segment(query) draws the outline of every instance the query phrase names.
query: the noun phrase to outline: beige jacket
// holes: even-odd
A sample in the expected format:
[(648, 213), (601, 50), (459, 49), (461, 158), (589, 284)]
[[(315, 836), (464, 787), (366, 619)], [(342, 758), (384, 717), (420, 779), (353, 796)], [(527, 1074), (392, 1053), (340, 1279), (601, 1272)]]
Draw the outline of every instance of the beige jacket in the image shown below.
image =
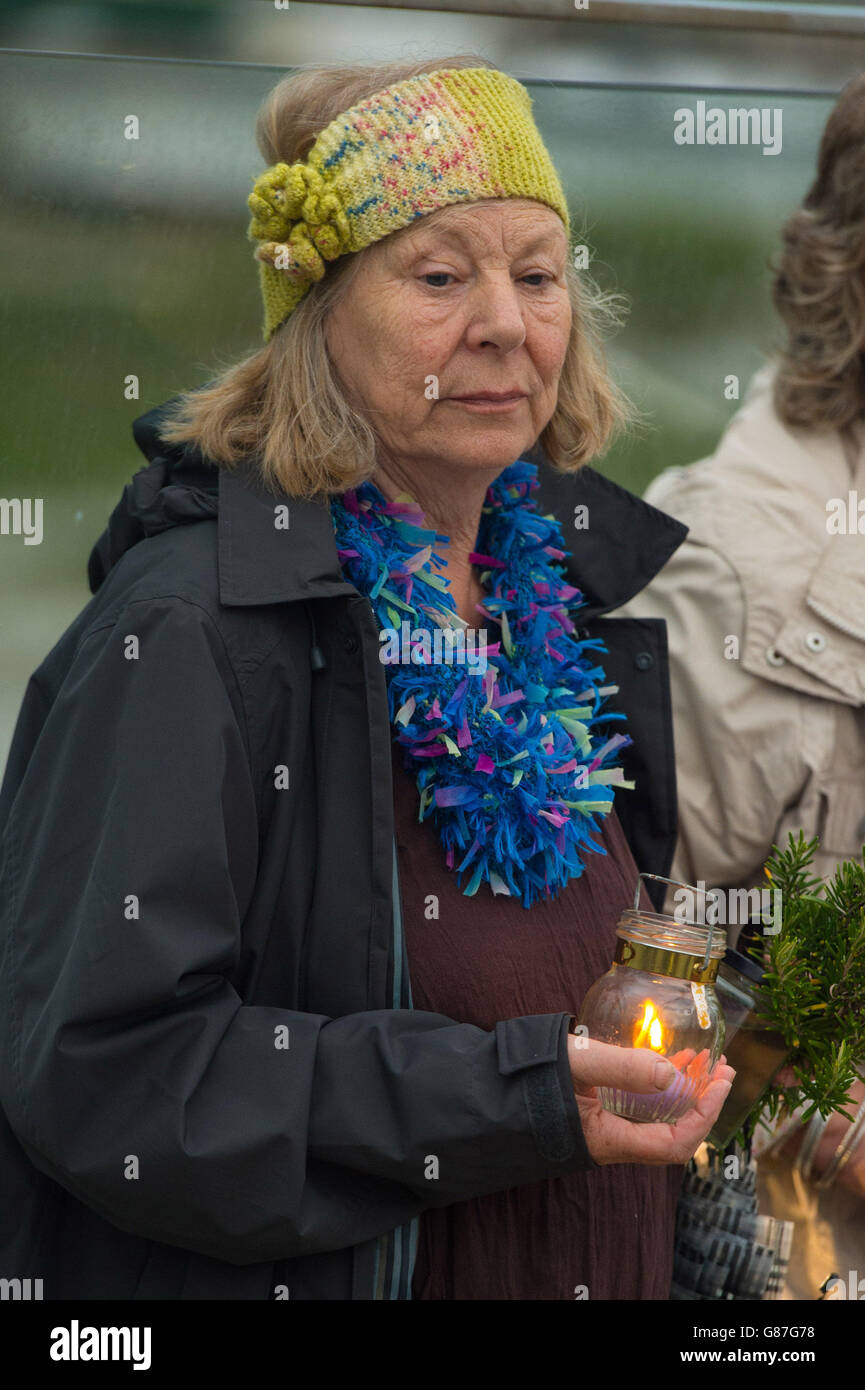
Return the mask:
[[(645, 493), (646, 500), (688, 525), (690, 534), (653, 581), (619, 613), (667, 619), (678, 787), (679, 837), (671, 878), (723, 888), (765, 886), (761, 870), (774, 842), (784, 846), (790, 829), (821, 837), (814, 872), (829, 877), (840, 859), (861, 855), (865, 838), (865, 432), (859, 427), (822, 434), (784, 426), (771, 408), (772, 364), (759, 371), (712, 457), (660, 474)], [(828, 1274), (856, 1269), (865, 1277), (865, 1203), (841, 1188), (818, 1196), (785, 1168), (763, 1175), (764, 1208), (798, 1223), (785, 1297), (814, 1298)], [(862, 533), (832, 534), (828, 526), (841, 501), (846, 515), (862, 500)]]

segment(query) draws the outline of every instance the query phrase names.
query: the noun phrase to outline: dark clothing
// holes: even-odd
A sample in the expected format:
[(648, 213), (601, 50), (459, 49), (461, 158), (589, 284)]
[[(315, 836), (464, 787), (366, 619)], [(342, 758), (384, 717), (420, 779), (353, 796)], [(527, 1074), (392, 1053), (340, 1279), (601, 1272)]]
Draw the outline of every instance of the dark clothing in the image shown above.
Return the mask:
[[(637, 871), (614, 810), (594, 838), (607, 853), (585, 853), (585, 870), (549, 902), (537, 902), (528, 910), (505, 895), (493, 896), (486, 884), (473, 896), (464, 896), (446, 865), (439, 835), (429, 820), (419, 823), (416, 779), (402, 768), (399, 749), (393, 751), (395, 821), (403, 899), (403, 921), (414, 1005), (490, 1031), (500, 1018), (564, 1010), (577, 1014), (588, 987), (609, 968), (615, 943), (615, 927), (622, 910), (633, 905)], [(421, 1214), (412, 1296), (426, 1300), (573, 1300), (579, 1287), (592, 1299), (667, 1300), (671, 1282), (673, 1223), (683, 1167), (615, 1164), (528, 1184)], [(643, 906), (652, 907), (643, 889)]]
[[(413, 1226), (422, 1211), (593, 1167), (562, 1071), (568, 1011), (497, 1020), (494, 1032), (410, 1006), (393, 832), (390, 725), (375, 613), (340, 570), (329, 506), (262, 492), (252, 462), (226, 472), (158, 441), (159, 410), (136, 420), (134, 436), (150, 462), (135, 474), (90, 558), (91, 599), (27, 684), (0, 794), (0, 1278), (43, 1278), (45, 1298), (399, 1298), (409, 1296)], [(629, 816), (641, 866), (665, 873), (676, 837), (663, 624), (604, 619), (590, 627), (612, 640), (608, 672), (623, 668), (622, 705), (637, 712), (631, 727), (647, 771)], [(566, 533), (573, 505), (591, 496), (586, 582), (604, 581), (595, 611), (622, 603), (646, 583), (684, 537), (685, 528), (585, 470), (561, 494)], [(423, 1169), (430, 1152), (441, 1157), (442, 1177), (431, 1185)], [(599, 554), (598, 537), (626, 534), (628, 542)], [(651, 670), (633, 664), (634, 646), (654, 657)]]

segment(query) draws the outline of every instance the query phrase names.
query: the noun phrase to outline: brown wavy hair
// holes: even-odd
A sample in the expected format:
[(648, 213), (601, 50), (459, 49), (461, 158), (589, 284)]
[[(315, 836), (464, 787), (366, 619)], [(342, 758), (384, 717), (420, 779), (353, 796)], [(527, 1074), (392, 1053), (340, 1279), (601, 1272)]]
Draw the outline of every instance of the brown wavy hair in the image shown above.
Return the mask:
[(798, 210), (789, 218), (782, 231), (783, 251), (774, 273), (773, 300), (787, 330), (787, 342), (780, 354), (774, 389), (776, 411), (788, 425), (815, 428), (843, 428), (865, 412), (865, 176), (865, 75), (859, 76), (845, 87), (825, 127), (819, 150), (816, 179)]
[[(230, 468), (247, 455), (254, 455), (266, 486), (300, 497), (343, 491), (370, 477), (376, 469), (378, 442), (375, 428), (349, 401), (326, 347), (326, 318), (363, 266), (366, 248), (328, 263), (323, 278), (314, 284), (265, 346), (217, 374), (205, 387), (184, 392), (166, 415), (160, 434), (167, 441), (194, 446), (211, 462)], [(575, 270), (570, 247), (565, 276), (574, 320), (560, 376), (556, 408), (538, 440), (554, 468), (570, 473), (602, 451), (615, 431), (638, 417), (637, 413), (608, 374), (602, 340), (605, 330), (620, 325), (622, 296), (601, 293), (586, 274)], [(284, 77), (266, 98), (257, 118), (256, 135), (260, 151), (267, 164), (303, 159), (319, 131), (339, 113), (385, 87), (418, 74), (442, 68), (495, 67), (482, 57), (466, 54), (423, 61), (307, 67)]]

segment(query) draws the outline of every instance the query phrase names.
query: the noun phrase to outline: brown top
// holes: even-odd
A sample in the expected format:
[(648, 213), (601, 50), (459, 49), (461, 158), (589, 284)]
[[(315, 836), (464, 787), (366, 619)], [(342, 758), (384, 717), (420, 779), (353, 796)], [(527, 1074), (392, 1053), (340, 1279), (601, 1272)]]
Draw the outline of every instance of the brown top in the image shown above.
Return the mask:
[[(414, 1006), (489, 1030), (506, 1018), (563, 1011), (577, 1013), (588, 988), (611, 964), (618, 917), (633, 901), (637, 870), (615, 812), (606, 817), (596, 838), (608, 853), (587, 853), (584, 874), (568, 883), (554, 902), (537, 902), (528, 910), (482, 883), (474, 897), (466, 897), (445, 864), (445, 852), (432, 821), (417, 822), (419, 797), (413, 777), (401, 767), (402, 751), (395, 745), (392, 757), (396, 832), (407, 954)], [(673, 1225), (682, 1167), (617, 1164), (510, 1189), (422, 1214), (412, 1292), (413, 1299), (478, 1300), (668, 1299), (671, 1278)], [(429, 894), (438, 896), (438, 918), (425, 916)]]

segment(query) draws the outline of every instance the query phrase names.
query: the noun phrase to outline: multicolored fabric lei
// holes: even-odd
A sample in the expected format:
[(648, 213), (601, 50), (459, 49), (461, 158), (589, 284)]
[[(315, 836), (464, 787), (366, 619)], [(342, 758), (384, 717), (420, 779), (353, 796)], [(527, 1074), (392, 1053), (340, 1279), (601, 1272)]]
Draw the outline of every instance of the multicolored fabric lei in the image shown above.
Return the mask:
[[(564, 582), (562, 533), (556, 518), (539, 514), (531, 495), (537, 487), (537, 466), (522, 459), (507, 467), (487, 490), (472, 563), (483, 567), (481, 580), (488, 595), (478, 612), (501, 626), (499, 641), (487, 643), (485, 664), (448, 591), (447, 564), (431, 547), (450, 538), (425, 527), (423, 511), (407, 493), (390, 503), (372, 481), (330, 499), (339, 559), (346, 577), (369, 597), (381, 631), (390, 714), (405, 768), (415, 775), (420, 796), (419, 821), (431, 817), (439, 832), (449, 870), (471, 874), (463, 894), (471, 896), (485, 880), (494, 892), (519, 897), (526, 909), (540, 898), (552, 899), (566, 883), (584, 872), (583, 852), (607, 852), (591, 838), (614, 804), (614, 787), (634, 788), (613, 758), (633, 740), (608, 728), (626, 716), (601, 708), (618, 687), (605, 685), (604, 670), (586, 654), (606, 650), (600, 639), (579, 639), (571, 617), (586, 605), (579, 590)], [(463, 629), (463, 661), (458, 647), (444, 641), (437, 629)], [(410, 635), (401, 660), (385, 660), (400, 633)]]

